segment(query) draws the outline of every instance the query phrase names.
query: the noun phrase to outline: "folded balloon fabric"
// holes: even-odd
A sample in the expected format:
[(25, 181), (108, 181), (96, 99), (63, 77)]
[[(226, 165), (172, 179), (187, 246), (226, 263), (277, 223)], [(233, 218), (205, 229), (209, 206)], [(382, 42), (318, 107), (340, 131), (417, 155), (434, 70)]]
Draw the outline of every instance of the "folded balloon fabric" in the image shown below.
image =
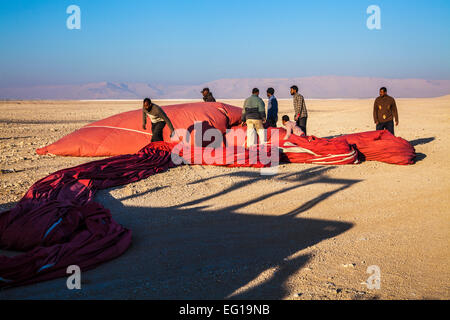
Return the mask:
[[(77, 265), (84, 271), (91, 269), (124, 253), (131, 244), (131, 231), (116, 223), (112, 217), (110, 211), (94, 201), (94, 194), (99, 190), (135, 182), (166, 170), (175, 166), (171, 156), (174, 145), (164, 142), (153, 142), (135, 154), (118, 156), (88, 163), (56, 172), (36, 182), (13, 209), (0, 213), (0, 248), (27, 252), (13, 257), (0, 256), (0, 287), (9, 287), (33, 283), (66, 275), (66, 268), (71, 265)], [(241, 148), (236, 154), (231, 154), (231, 160), (235, 159), (244, 161), (241, 166), (262, 168), (271, 164), (264, 164), (257, 158), (251, 161), (249, 150)], [(229, 163), (219, 165), (236, 166), (235, 161)], [(191, 154), (185, 154), (187, 161)], [(199, 148), (201, 152), (207, 148)]]
[(0, 248), (26, 252), (13, 257), (0, 256), (0, 287), (22, 285), (64, 276), (69, 265), (77, 265), (83, 270), (91, 269), (122, 254), (131, 245), (131, 231), (116, 223), (112, 218), (109, 210), (94, 201), (94, 193), (98, 190), (126, 184), (137, 181), (166, 170), (174, 166), (171, 160), (171, 146), (163, 142), (157, 142), (149, 145), (136, 154), (119, 156), (92, 162), (56, 172), (36, 182), (13, 209), (0, 213)]

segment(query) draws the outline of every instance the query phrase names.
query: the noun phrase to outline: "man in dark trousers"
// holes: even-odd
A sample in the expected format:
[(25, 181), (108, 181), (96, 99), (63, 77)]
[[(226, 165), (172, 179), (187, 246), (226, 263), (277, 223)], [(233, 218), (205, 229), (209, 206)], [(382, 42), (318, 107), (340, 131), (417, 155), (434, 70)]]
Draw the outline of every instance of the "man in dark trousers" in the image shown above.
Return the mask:
[(394, 118), (396, 127), (399, 123), (398, 112), (396, 104), (395, 99), (388, 95), (387, 94), (387, 90), (385, 87), (381, 87), (379, 94), (374, 103), (373, 115), (376, 126), (376, 130), (387, 130), (394, 135)]
[(171, 131), (171, 137), (174, 132), (174, 128), (170, 120), (166, 114), (161, 107), (151, 102), (151, 99), (145, 97), (143, 104), (143, 129), (146, 130), (147, 116), (149, 116), (152, 124), (152, 137), (151, 142), (159, 141), (163, 141), (163, 129), (167, 123)]
[(298, 127), (300, 127), (305, 134), (306, 135), (307, 133), (306, 128), (308, 115), (304, 98), (301, 94), (298, 93), (298, 87), (295, 85), (290, 88), (290, 92), (293, 97), (293, 102), (294, 106), (295, 116), (294, 118)]
[(272, 88), (268, 88), (267, 91), (268, 103), (267, 118), (267, 122), (270, 127), (277, 127), (278, 113), (278, 103), (276, 98), (274, 95), (275, 90)]
[(205, 88), (200, 92), (202, 93), (204, 102), (216, 102), (215, 98), (213, 97), (212, 93), (211, 93), (209, 88)]

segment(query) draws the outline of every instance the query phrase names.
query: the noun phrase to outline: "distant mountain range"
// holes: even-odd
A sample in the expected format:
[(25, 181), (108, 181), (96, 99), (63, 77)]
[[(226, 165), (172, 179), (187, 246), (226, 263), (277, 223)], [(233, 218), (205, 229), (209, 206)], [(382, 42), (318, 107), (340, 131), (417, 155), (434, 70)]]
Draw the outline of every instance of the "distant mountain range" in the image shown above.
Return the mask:
[(386, 86), (390, 95), (400, 98), (424, 98), (441, 96), (450, 94), (450, 80), (398, 79), (390, 79), (363, 77), (324, 76), (311, 77), (270, 79), (259, 78), (255, 79), (222, 79), (195, 85), (168, 85), (141, 83), (125, 83), (107, 82), (89, 83), (78, 85), (67, 85), (37, 86), (18, 88), (0, 88), (0, 99), (7, 100), (18, 99), (22, 100), (41, 99), (63, 100), (98, 99), (140, 99), (147, 97), (162, 99), (201, 99), (200, 90), (204, 87), (209, 87), (216, 98), (240, 99), (249, 96), (253, 87), (258, 87), (265, 97), (265, 90), (269, 87), (273, 87), (276, 91), (275, 95), (279, 98), (289, 98), (289, 87), (294, 84), (300, 87), (300, 91), (308, 99), (317, 98), (327, 99), (338, 98), (367, 98), (377, 96), (379, 87)]

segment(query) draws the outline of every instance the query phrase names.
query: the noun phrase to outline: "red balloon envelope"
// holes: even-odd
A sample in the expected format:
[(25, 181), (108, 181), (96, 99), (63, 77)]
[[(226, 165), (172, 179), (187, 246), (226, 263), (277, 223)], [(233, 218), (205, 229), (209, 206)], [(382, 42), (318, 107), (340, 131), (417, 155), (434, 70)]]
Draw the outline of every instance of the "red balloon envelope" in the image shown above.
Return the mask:
[[(348, 164), (357, 163), (357, 149), (363, 160), (372, 160), (395, 164), (414, 164), (415, 150), (406, 140), (394, 136), (386, 131), (375, 131), (346, 135), (332, 139), (326, 139), (314, 137), (299, 137), (292, 135), (288, 141), (284, 140), (285, 132), (284, 128), (269, 128), (267, 132), (268, 141), (274, 146), (275, 142), (271, 137), (278, 133), (278, 145), (283, 153), (282, 160), (289, 162), (327, 164)], [(151, 124), (150, 120), (146, 131), (142, 129), (142, 109), (123, 113), (89, 124), (46, 147), (37, 150), (38, 154), (52, 154), (64, 156), (112, 156), (136, 153), (151, 141)], [(218, 142), (215, 146), (244, 146), (246, 139), (246, 128), (240, 126), (242, 109), (237, 107), (221, 103), (208, 103), (201, 102), (166, 106), (162, 107), (171, 120), (176, 130), (183, 130), (188, 133), (184, 141), (198, 148), (212, 145), (210, 140)], [(163, 132), (164, 141), (171, 142), (170, 131), (167, 125)], [(206, 129), (215, 128), (212, 139), (206, 138)]]
[[(151, 140), (151, 123), (148, 119), (147, 131), (142, 129), (142, 109), (122, 113), (90, 124), (89, 124), (48, 146), (35, 150), (38, 154), (43, 155), (48, 153), (63, 156), (80, 156), (84, 157), (111, 156), (136, 153), (148, 144)], [(243, 109), (222, 103), (207, 103), (202, 102), (165, 106), (161, 106), (170, 119), (175, 129), (185, 129), (192, 135), (190, 141), (194, 142), (194, 123), (199, 121), (198, 125), (203, 133), (206, 129), (215, 128), (219, 130), (221, 134), (225, 133), (227, 128), (240, 123), (242, 110)], [(167, 125), (163, 131), (163, 140), (170, 143), (170, 130)], [(205, 146), (211, 142), (207, 141), (201, 145)]]

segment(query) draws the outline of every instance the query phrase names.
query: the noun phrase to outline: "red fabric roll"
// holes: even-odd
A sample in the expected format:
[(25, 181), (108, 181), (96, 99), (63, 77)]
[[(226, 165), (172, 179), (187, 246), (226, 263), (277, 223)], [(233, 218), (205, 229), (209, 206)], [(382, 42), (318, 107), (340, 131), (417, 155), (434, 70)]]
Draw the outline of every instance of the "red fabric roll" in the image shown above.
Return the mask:
[(409, 142), (402, 138), (394, 136), (388, 130), (381, 130), (379, 131), (373, 131), (346, 135), (335, 138), (332, 140), (340, 141), (344, 141), (351, 145), (355, 145), (358, 150), (363, 156), (362, 160), (383, 162), (391, 164), (404, 165), (414, 164), (414, 162), (416, 155), (414, 147)]

